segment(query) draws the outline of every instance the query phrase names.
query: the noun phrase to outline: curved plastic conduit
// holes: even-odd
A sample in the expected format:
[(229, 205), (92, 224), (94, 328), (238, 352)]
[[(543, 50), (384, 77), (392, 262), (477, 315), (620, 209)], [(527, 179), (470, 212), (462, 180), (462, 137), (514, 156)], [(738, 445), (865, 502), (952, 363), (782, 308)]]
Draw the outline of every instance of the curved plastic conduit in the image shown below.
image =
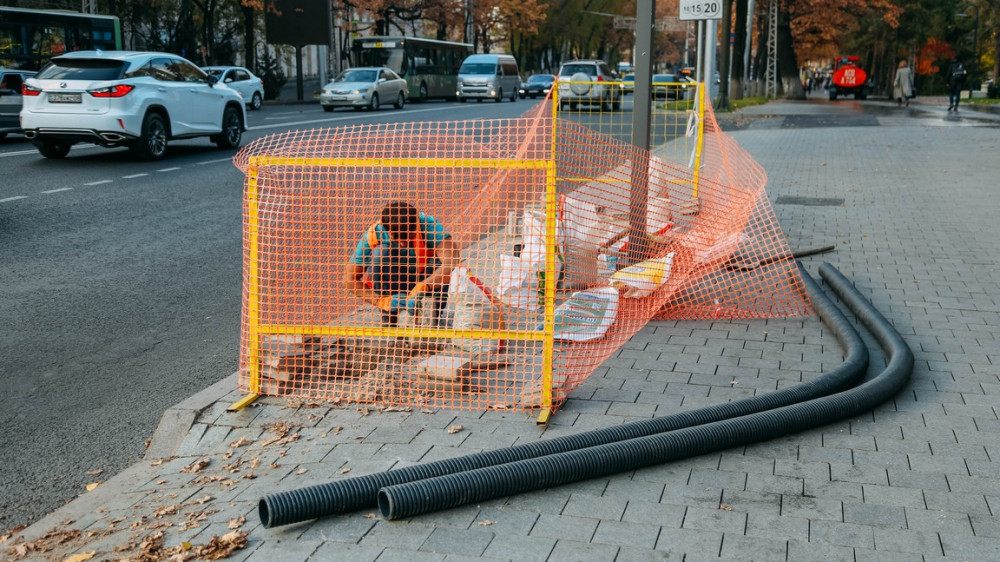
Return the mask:
[(871, 409), (897, 393), (908, 380), (914, 364), (912, 351), (891, 324), (832, 266), (825, 264), (820, 269), (821, 275), (875, 337), (891, 359), (884, 371), (857, 387), (828, 396), (770, 410), (698, 426), (525, 460), (385, 487), (379, 491), (378, 502), (381, 513), (386, 519), (393, 520), (466, 504), (635, 469), (760, 441), (821, 426)]
[(266, 495), (258, 503), (258, 513), (264, 527), (269, 528), (377, 506), (377, 493), (383, 487), (553, 454), (699, 425), (767, 410), (827, 395), (853, 385), (867, 370), (869, 359), (868, 351), (854, 327), (800, 265), (801, 272), (816, 312), (846, 350), (846, 360), (835, 369), (810, 381), (771, 393), (648, 420), (642, 420), (602, 429), (417, 465)]

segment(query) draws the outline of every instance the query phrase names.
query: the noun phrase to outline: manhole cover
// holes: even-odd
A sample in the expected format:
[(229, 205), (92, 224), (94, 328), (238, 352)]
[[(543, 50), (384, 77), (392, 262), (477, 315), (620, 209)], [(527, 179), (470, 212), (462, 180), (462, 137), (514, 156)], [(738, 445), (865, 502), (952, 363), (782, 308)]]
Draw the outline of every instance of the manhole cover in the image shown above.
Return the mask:
[(844, 206), (845, 202), (843, 198), (823, 198), (813, 197), (791, 196), (780, 196), (775, 202), (776, 205), (791, 205), (814, 206)]

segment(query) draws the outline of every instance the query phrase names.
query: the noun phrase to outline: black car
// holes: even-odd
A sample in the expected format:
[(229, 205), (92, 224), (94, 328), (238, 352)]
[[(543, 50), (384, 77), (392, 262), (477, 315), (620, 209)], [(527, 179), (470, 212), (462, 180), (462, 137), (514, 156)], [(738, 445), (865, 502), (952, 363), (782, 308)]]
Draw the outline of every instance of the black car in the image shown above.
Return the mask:
[(519, 94), (523, 98), (528, 97), (533, 98), (546, 96), (555, 80), (555, 76), (550, 74), (537, 74), (530, 77), (527, 81), (522, 83)]

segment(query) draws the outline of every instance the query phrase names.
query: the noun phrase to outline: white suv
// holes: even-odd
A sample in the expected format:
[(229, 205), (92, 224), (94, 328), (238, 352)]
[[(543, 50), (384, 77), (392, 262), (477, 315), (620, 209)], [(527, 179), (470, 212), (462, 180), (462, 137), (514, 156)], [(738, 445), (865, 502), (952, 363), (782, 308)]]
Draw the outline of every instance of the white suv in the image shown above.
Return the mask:
[(128, 146), (137, 157), (144, 159), (159, 159), (165, 154), (168, 140), (207, 136), (221, 148), (234, 149), (239, 147), (246, 124), (244, 101), (236, 91), (218, 83), (192, 63), (176, 55), (153, 52), (104, 51), (78, 51), (54, 58), (23, 85), (23, 108), (20, 115), (22, 129), (44, 157), (62, 159), (76, 142), (91, 142), (107, 147)]
[(571, 110), (575, 110), (580, 103), (597, 104), (610, 111), (620, 109), (624, 91), (623, 84), (619, 81), (618, 77), (603, 60), (574, 60), (563, 63), (560, 68), (558, 78), (558, 94), (559, 110), (568, 104)]

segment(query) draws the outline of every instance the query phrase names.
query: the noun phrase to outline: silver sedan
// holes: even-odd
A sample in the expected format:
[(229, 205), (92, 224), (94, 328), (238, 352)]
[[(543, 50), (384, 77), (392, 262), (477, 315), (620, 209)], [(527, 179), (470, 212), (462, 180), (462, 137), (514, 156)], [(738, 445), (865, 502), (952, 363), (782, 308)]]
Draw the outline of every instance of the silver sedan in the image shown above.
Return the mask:
[(365, 108), (377, 111), (382, 103), (392, 103), (396, 109), (401, 109), (405, 104), (408, 94), (408, 86), (405, 80), (401, 78), (391, 69), (383, 67), (359, 67), (343, 71), (331, 82), (325, 85), (320, 95), (320, 104), (326, 112), (332, 111), (337, 107), (352, 107), (358, 110)]

